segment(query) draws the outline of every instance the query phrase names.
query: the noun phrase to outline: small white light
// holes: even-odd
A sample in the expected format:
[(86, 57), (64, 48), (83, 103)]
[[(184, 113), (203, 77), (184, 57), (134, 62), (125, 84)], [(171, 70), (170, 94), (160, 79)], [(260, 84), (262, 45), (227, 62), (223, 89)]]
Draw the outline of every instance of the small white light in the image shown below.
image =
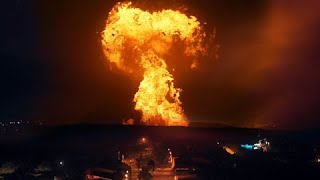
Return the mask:
[(142, 138), (141, 139), (142, 143), (145, 143), (146, 142), (146, 138), (144, 137)]
[(63, 161), (60, 161), (59, 164), (62, 165), (64, 164)]

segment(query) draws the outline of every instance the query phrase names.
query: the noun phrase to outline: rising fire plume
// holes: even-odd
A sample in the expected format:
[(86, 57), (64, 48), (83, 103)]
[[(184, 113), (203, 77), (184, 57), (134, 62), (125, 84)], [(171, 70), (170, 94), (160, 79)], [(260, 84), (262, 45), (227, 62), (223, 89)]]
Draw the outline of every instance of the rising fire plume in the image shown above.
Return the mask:
[[(193, 16), (188, 16), (182, 12), (169, 9), (156, 12), (150, 12), (134, 7), (130, 1), (116, 4), (110, 12), (106, 22), (106, 26), (102, 34), (102, 43), (104, 53), (112, 68), (115, 68), (127, 74), (143, 74), (143, 79), (140, 83), (139, 88), (134, 97), (135, 109), (142, 112), (141, 123), (148, 125), (177, 126), (188, 126), (188, 121), (181, 106), (181, 101), (179, 100), (181, 89), (175, 88), (173, 75), (168, 71), (167, 61), (165, 57), (174, 51), (173, 47), (178, 41), (183, 44), (184, 51), (184, 55), (190, 57), (195, 57), (206, 52), (206, 50), (203, 45), (205, 34), (199, 21)], [(190, 68), (195, 68), (197, 64), (196, 60), (190, 64)]]

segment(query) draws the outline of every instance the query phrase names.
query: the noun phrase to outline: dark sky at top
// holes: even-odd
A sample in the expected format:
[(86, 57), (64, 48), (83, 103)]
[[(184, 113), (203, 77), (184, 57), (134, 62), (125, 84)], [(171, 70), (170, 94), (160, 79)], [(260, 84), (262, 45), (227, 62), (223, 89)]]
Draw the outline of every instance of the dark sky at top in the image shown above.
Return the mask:
[[(215, 27), (218, 42), (220, 46), (218, 60), (210, 56), (201, 58), (200, 68), (196, 71), (181, 69), (174, 74), (176, 86), (184, 89), (181, 98), (185, 112), (191, 121), (201, 121), (245, 127), (266, 127), (295, 128), (320, 127), (320, 70), (320, 43), (320, 3), (316, 0), (260, 0), (221, 0), (207, 1), (203, 0), (191, 1), (162, 1), (139, 1), (137, 6), (155, 8), (185, 5), (189, 7), (188, 13), (196, 15), (203, 22), (207, 22), (208, 29)], [(133, 110), (132, 98), (139, 84), (121, 73), (111, 72), (108, 68), (101, 48), (99, 32), (103, 30), (108, 12), (117, 1), (101, 0), (80, 0), (76, 1), (60, 0), (5, 0), (0, 2), (0, 18), (1, 22), (0, 35), (0, 121), (7, 121), (14, 119), (42, 120), (53, 124), (84, 123), (119, 123), (123, 119), (138, 116)]]

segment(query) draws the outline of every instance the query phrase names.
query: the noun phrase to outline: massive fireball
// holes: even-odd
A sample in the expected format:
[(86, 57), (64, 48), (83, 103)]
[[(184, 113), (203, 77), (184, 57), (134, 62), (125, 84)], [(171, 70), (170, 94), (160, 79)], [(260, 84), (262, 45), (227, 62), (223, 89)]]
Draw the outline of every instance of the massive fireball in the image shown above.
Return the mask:
[[(133, 7), (131, 2), (124, 2), (116, 4), (109, 14), (106, 22), (106, 26), (102, 34), (102, 43), (104, 53), (112, 68), (116, 68), (121, 71), (128, 74), (143, 74), (143, 79), (140, 83), (138, 92), (134, 95), (135, 110), (142, 111), (142, 123), (148, 125), (181, 126), (188, 126), (188, 122), (181, 106), (182, 104), (179, 98), (181, 89), (175, 88), (173, 75), (168, 71), (166, 56), (174, 51), (173, 47), (176, 42), (182, 43), (184, 50), (184, 55), (194, 57), (205, 52), (203, 41), (205, 34), (199, 21), (193, 16), (188, 16), (182, 12), (168, 9), (156, 12), (145, 11), (138, 8)], [(193, 68), (198, 63), (194, 61), (190, 66)]]

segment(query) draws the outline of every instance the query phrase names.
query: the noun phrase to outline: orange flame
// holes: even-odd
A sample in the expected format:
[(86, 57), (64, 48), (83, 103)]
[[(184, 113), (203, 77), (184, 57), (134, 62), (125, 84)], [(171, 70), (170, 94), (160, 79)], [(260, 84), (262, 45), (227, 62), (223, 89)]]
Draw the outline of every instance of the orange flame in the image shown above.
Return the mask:
[[(179, 100), (181, 89), (174, 87), (173, 77), (167, 69), (167, 64), (164, 57), (170, 53), (175, 42), (182, 41), (184, 48), (184, 54), (187, 56), (194, 56), (205, 53), (205, 49), (203, 45), (203, 40), (205, 36), (199, 21), (193, 16), (189, 17), (179, 11), (170, 10), (164, 10), (157, 12), (149, 12), (133, 7), (131, 2), (126, 2), (115, 5), (109, 14), (104, 31), (102, 33), (102, 42), (104, 53), (110, 63), (112, 68), (114, 67), (128, 74), (139, 73), (143, 73), (143, 79), (140, 83), (138, 92), (134, 96), (133, 102), (135, 102), (135, 110), (142, 111), (142, 123), (149, 125), (182, 126), (188, 126), (188, 122), (181, 106), (181, 101)], [(195, 60), (190, 66), (193, 68), (198, 64)]]

